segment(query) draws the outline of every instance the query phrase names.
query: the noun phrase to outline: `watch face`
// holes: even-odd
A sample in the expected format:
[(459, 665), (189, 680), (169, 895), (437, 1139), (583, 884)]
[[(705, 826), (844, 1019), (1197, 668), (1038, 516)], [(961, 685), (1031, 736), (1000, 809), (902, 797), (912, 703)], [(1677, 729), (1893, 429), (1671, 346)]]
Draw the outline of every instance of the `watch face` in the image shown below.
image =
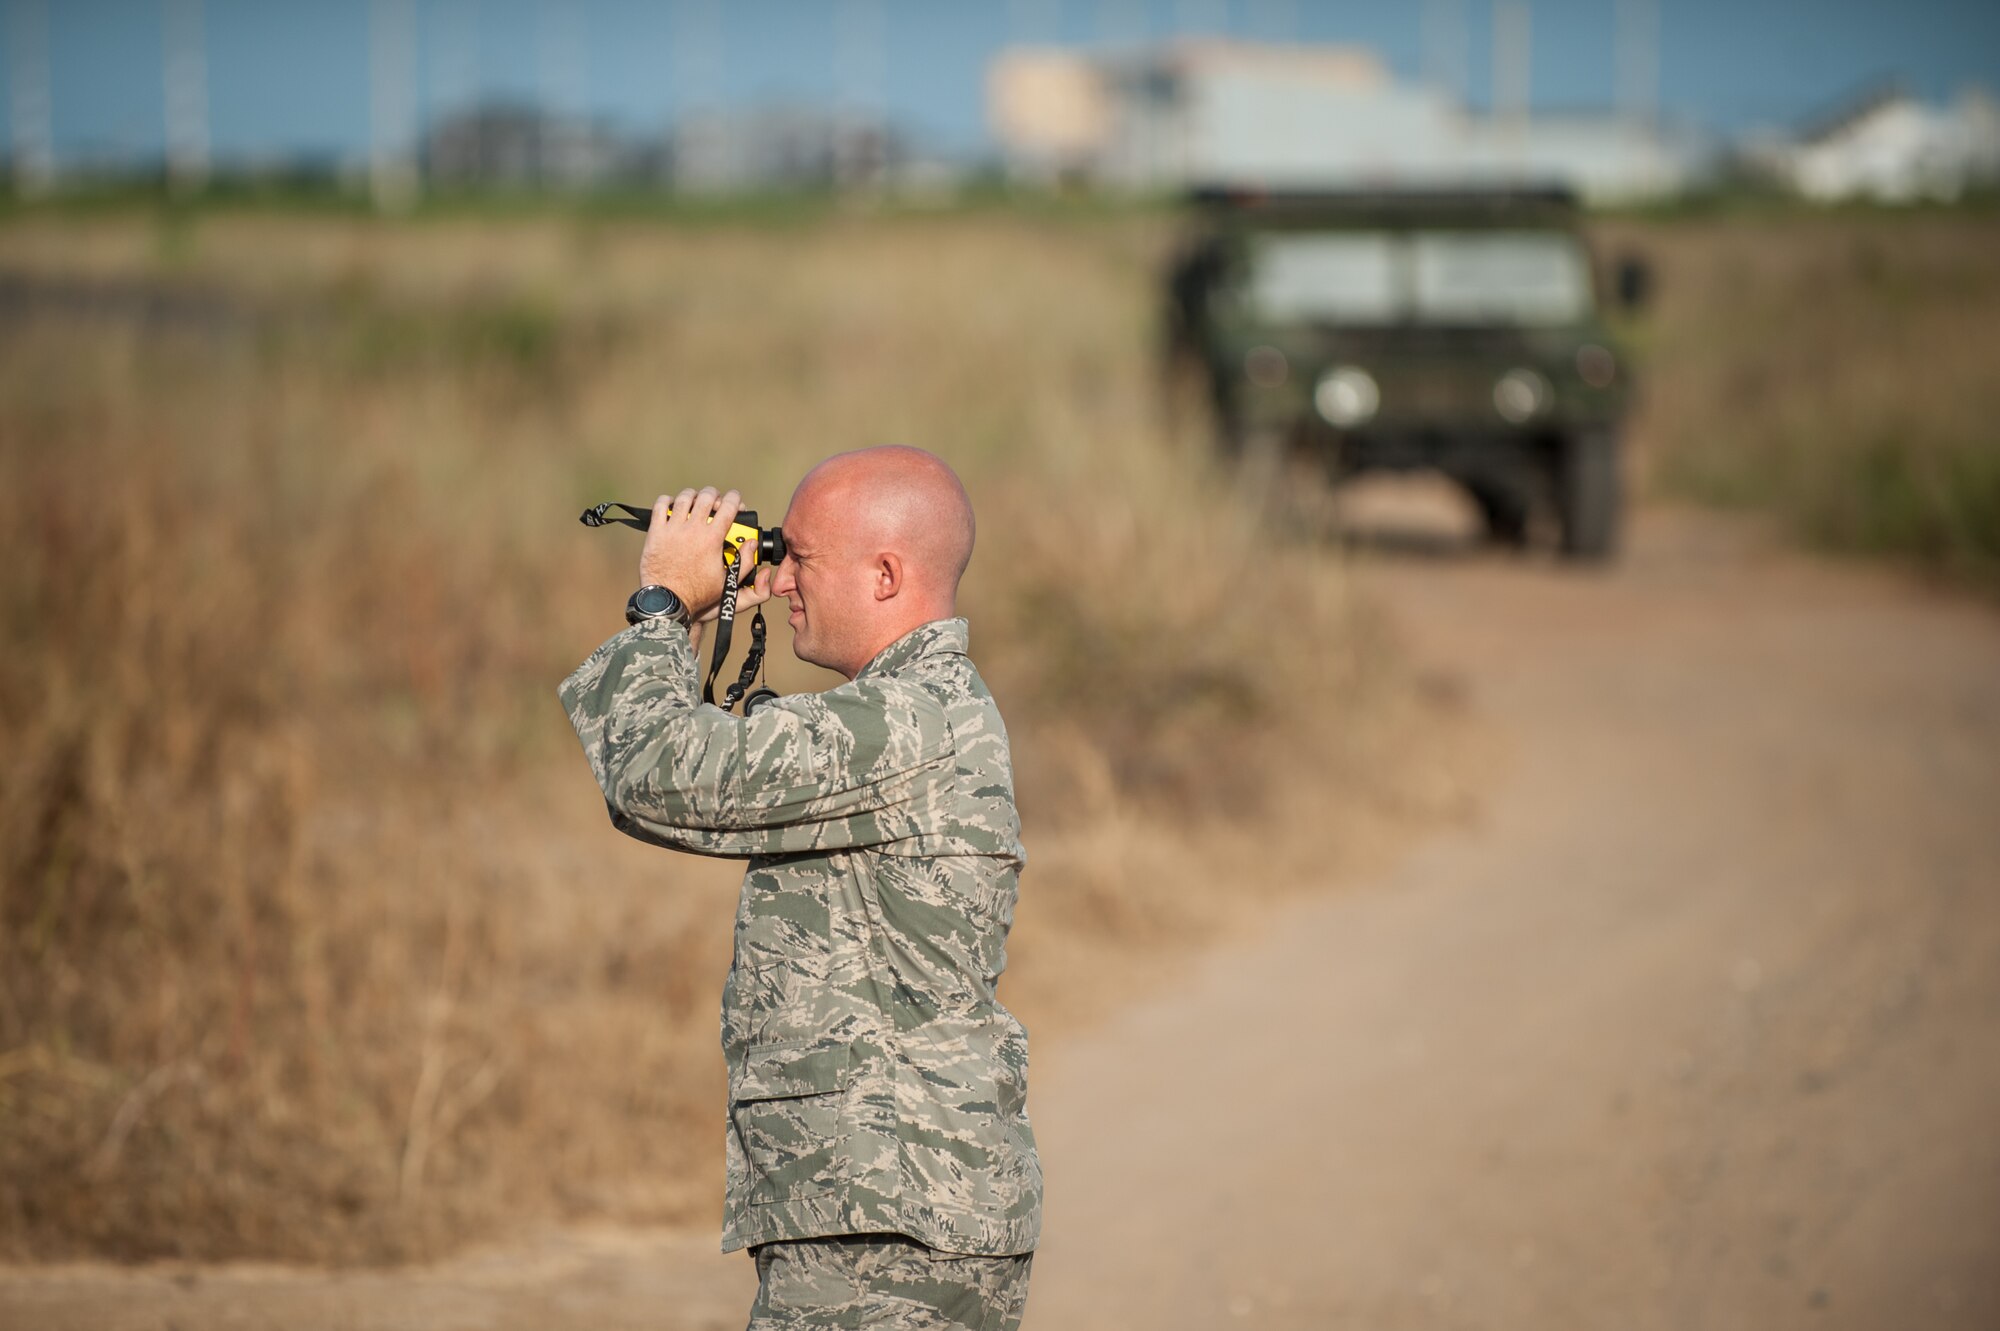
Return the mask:
[(635, 600), (637, 607), (642, 614), (649, 616), (657, 616), (668, 613), (677, 608), (677, 598), (666, 588), (658, 586), (649, 586), (640, 590), (636, 595)]

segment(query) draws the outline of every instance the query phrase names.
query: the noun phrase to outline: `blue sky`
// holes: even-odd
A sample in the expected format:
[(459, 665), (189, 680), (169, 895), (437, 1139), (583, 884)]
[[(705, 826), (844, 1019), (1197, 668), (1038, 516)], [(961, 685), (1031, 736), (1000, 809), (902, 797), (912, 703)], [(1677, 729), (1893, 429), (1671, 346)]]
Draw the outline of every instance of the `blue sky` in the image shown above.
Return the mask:
[[(552, 86), (580, 88), (585, 109), (636, 130), (660, 126), (702, 91), (731, 104), (770, 98), (825, 105), (857, 82), (836, 67), (880, 71), (860, 80), (899, 122), (936, 150), (963, 154), (985, 146), (982, 88), (984, 62), (1010, 39), (1085, 44), (1221, 26), (1246, 37), (1286, 30), (1301, 40), (1353, 42), (1375, 48), (1399, 75), (1415, 77), (1423, 65), (1422, 5), (1414, 0), (592, 0), (415, 0), (420, 98), (426, 105), (450, 87), (533, 96)], [(1885, 77), (1939, 100), (1972, 83), (2000, 88), (2000, 0), (1660, 0), (1660, 101), (1668, 116), (1723, 131), (1797, 120)], [(212, 138), (218, 156), (363, 152), (368, 139), (369, 0), (203, 0)], [(154, 156), (162, 144), (161, 0), (0, 0), (10, 20), (23, 3), (46, 7), (55, 143), (60, 155)], [(1601, 107), (1613, 101), (1614, 0), (1532, 0), (1534, 104)], [(1491, 0), (1462, 0), (1469, 41), (1469, 95), (1476, 104), (1487, 97)], [(709, 43), (677, 43), (702, 27), (703, 10), (718, 17)], [(12, 83), (0, 92), (0, 123), (11, 137)], [(706, 49), (721, 57), (691, 72), (688, 52)], [(0, 23), (0, 43), (12, 43), (20, 25)], [(15, 50), (8, 47), (0, 78), (12, 80)], [(880, 43), (851, 36), (875, 30)]]

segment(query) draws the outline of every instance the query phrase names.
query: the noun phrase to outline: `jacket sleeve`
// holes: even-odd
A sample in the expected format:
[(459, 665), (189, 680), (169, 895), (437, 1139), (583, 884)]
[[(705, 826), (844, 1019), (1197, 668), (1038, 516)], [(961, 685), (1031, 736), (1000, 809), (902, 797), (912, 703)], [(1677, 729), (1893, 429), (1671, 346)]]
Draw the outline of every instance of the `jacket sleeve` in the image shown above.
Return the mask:
[(615, 827), (641, 840), (708, 855), (743, 856), (837, 849), (885, 843), (917, 835), (926, 811), (935, 808), (953, 772), (951, 735), (941, 705), (922, 688), (891, 678), (854, 680), (827, 692), (783, 698), (742, 719), (699, 701), (698, 665), (684, 627), (655, 620), (622, 632), (602, 644), (558, 689), (603, 794)]

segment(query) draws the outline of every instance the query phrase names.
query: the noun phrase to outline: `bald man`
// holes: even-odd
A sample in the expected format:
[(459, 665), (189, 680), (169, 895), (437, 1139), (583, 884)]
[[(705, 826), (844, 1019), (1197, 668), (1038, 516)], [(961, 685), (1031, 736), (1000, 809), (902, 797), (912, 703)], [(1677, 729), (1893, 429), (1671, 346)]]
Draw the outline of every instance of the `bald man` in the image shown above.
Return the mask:
[(559, 689), (619, 831), (668, 848), (748, 860), (721, 1014), (729, 1093), (724, 1251), (750, 1248), (760, 1280), (749, 1327), (1015, 1328), (1020, 1320), (1040, 1224), (1042, 1182), (1026, 1101), (1026, 1035), (996, 997), (1023, 862), (1008, 745), (997, 707), (967, 654), (967, 623), (954, 615), (956, 591), (974, 546), (974, 513), (960, 481), (942, 460), (915, 448), (880, 448), (830, 457), (801, 480), (784, 520), (787, 555), (741, 591), (739, 610), (784, 597), (798, 656), (847, 677), (828, 692), (783, 698), (742, 719), (701, 703), (696, 650), (723, 596), (722, 536), (740, 508), (738, 494), (688, 490), (655, 504), (626, 629), (600, 646)]

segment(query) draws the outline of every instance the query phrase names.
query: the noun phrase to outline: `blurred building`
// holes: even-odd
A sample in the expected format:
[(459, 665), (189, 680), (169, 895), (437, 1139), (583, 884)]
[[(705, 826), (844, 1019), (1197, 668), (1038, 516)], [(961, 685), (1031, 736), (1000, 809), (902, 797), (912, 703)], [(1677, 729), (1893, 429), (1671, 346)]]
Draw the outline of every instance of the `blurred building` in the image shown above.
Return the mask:
[(1745, 146), (1745, 161), (1752, 174), (1820, 202), (1862, 198), (1891, 203), (1955, 199), (1970, 188), (2000, 184), (2000, 109), (1988, 94), (1970, 91), (1949, 108), (1926, 106), (1894, 86), (1874, 90), (1810, 125), (1795, 138), (1767, 135)]
[(862, 189), (890, 185), (910, 159), (905, 141), (892, 127), (869, 117), (796, 108), (766, 107), (692, 116), (671, 132), (669, 151), (675, 188), (700, 194), (776, 188), (817, 188)]
[(425, 177), (433, 184), (451, 187), (525, 189), (588, 189), (650, 176), (658, 180), (664, 164), (649, 146), (625, 141), (603, 122), (555, 115), (528, 103), (494, 103), (444, 117), (425, 136), (423, 159)]
[(668, 186), (699, 194), (769, 189), (862, 188), (932, 182), (938, 167), (913, 158), (901, 134), (874, 118), (804, 108), (766, 107), (692, 115), (662, 134), (622, 135), (607, 123), (555, 116), (530, 103), (495, 103), (443, 118), (426, 135), (423, 156), (424, 174), (432, 184), (460, 188), (585, 190), (616, 186)]
[(1667, 135), (1643, 120), (1610, 112), (1477, 115), (1434, 87), (1397, 81), (1376, 54), (1360, 47), (1265, 44), (1194, 38), (1119, 53), (1019, 48), (1001, 53), (988, 72), (989, 121), (1011, 173), (1028, 180), (1076, 178), (1127, 188), (1167, 189), (1216, 184), (1309, 187), (1533, 181), (1566, 183), (1591, 200), (1633, 198), (1674, 192), (1694, 180), (1705, 155), (1692, 139)]
[(1050, 49), (1012, 49), (997, 56), (988, 73), (988, 112), (990, 124), (1015, 174), (1044, 183), (1087, 176), (1101, 164), (1112, 135), (1113, 100), (1098, 67), (1082, 54)]

